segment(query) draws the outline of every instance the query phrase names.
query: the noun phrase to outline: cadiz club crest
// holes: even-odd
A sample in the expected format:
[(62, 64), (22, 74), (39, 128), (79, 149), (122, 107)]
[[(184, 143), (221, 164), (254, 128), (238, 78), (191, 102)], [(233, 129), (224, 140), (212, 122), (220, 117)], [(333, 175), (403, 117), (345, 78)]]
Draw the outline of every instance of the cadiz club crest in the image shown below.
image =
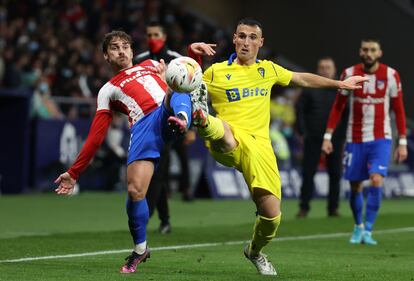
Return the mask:
[(258, 69), (259, 74), (264, 78), (265, 72), (264, 68), (260, 67)]

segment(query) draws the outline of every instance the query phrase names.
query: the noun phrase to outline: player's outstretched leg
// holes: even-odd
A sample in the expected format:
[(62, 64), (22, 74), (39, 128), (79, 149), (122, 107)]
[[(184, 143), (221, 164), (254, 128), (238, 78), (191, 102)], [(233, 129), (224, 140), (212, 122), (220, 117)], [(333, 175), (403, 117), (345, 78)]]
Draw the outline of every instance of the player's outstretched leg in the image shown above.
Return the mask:
[(209, 124), (208, 115), (209, 117), (208, 108), (207, 97), (208, 93), (206, 84), (203, 81), (199, 88), (195, 89), (191, 94), (192, 110), (192, 118), (193, 118), (192, 122), (194, 126), (199, 127), (205, 127)]

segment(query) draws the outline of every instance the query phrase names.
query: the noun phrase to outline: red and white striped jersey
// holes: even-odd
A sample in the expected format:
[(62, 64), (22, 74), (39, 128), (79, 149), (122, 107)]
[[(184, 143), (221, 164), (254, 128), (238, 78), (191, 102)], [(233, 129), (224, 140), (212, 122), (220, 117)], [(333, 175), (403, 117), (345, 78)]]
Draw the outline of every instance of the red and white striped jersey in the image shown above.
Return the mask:
[(148, 114), (160, 106), (164, 98), (167, 85), (155, 72), (155, 66), (159, 63), (152, 60), (146, 60), (141, 63), (133, 66), (120, 72), (116, 75), (101, 88), (98, 94), (97, 101), (97, 111), (104, 110), (113, 110), (122, 112), (128, 116), (131, 126)]
[(400, 135), (406, 135), (406, 126), (405, 113), (402, 98), (402, 89), (399, 75), (397, 71), (390, 67), (381, 63), (375, 73), (368, 73), (364, 72), (363, 64), (358, 64), (346, 69), (341, 76), (341, 81), (353, 75), (358, 75), (368, 77), (369, 81), (365, 82), (361, 89), (351, 91), (345, 90), (339, 90), (334, 104), (331, 110), (327, 126), (327, 128), (334, 129), (338, 122), (349, 97), (350, 99), (350, 114), (348, 122), (347, 135), (347, 142), (366, 142), (381, 139), (391, 139), (392, 135), (390, 121), (390, 106), (395, 113), (397, 128)]
[(131, 126), (148, 114), (155, 110), (162, 104), (167, 86), (165, 82), (155, 73), (155, 66), (159, 63), (152, 60), (146, 60), (139, 64), (135, 65), (130, 68), (123, 70), (116, 75), (101, 88), (98, 94), (97, 101), (97, 110), (94, 118), (87, 138), (77, 158), (68, 171), (72, 178), (77, 179), (81, 173), (85, 170), (103, 141), (112, 120), (112, 111), (118, 111), (127, 115)]

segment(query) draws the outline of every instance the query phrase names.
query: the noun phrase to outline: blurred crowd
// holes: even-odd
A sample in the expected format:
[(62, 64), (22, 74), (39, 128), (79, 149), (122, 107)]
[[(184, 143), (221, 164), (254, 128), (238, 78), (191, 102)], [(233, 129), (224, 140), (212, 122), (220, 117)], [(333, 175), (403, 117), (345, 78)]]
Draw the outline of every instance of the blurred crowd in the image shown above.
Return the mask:
[[(215, 61), (225, 60), (229, 54), (233, 52), (232, 32), (209, 24), (196, 15), (179, 6), (164, 0), (140, 0), (118, 1), (104, 0), (82, 1), (34, 0), (22, 1), (2, 0), (0, 4), (0, 88), (28, 88), (32, 90), (32, 117), (46, 119), (66, 119), (91, 118), (95, 110), (96, 96), (101, 86), (112, 76), (101, 53), (101, 41), (104, 34), (114, 29), (122, 29), (132, 36), (135, 55), (148, 49), (145, 30), (147, 22), (156, 21), (161, 23), (166, 27), (168, 36), (167, 44), (170, 49), (186, 55), (188, 43), (200, 41), (217, 43), (217, 53), (213, 59), (203, 62), (208, 65)], [(294, 132), (295, 114), (294, 105), (300, 92), (294, 89), (284, 89), (275, 87), (272, 92), (271, 115), (272, 119), (271, 135), (275, 150), (281, 165), (286, 168), (291, 165), (292, 155), (300, 154), (300, 149), (292, 151), (292, 147), (298, 147)], [(267, 47), (261, 49), (260, 57), (273, 59), (274, 55)]]
[(36, 0), (22, 1), (2, 0), (0, 4), (0, 88), (29, 88), (34, 91), (33, 114), (41, 118), (67, 118), (71, 119), (89, 117), (94, 111), (95, 98), (99, 88), (112, 76), (100, 51), (103, 35), (114, 29), (122, 29), (132, 36), (134, 43), (134, 52), (138, 53), (147, 49), (145, 31), (146, 22), (159, 21), (167, 27), (168, 37), (168, 47), (185, 55), (188, 43), (202, 40), (219, 43), (217, 59), (221, 59), (229, 46), (229, 38), (222, 29), (211, 28), (205, 23), (179, 6), (173, 6), (166, 1), (156, 0), (113, 1), (109, 0), (81, 1)]

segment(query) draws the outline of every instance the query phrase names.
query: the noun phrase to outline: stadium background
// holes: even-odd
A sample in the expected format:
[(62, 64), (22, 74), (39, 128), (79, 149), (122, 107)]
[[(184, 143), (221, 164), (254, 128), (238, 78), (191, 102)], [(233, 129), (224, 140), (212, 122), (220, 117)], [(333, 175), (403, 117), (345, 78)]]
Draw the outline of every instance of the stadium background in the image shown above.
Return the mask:
[[(218, 42), (218, 54), (212, 61), (207, 60), (206, 65), (225, 59), (232, 50), (231, 35), (238, 18), (252, 15), (264, 24), (265, 45), (259, 57), (273, 59), (282, 65), (294, 70), (314, 71), (315, 63), (320, 56), (329, 55), (335, 59), (339, 70), (358, 61), (358, 48), (361, 38), (368, 37), (381, 38), (384, 54), (383, 61), (399, 70), (401, 75), (405, 94), (404, 98), (407, 116), (413, 118), (414, 92), (414, 81), (411, 77), (411, 53), (414, 48), (414, 37), (410, 35), (414, 22), (414, 10), (412, 1), (373, 0), (361, 1), (208, 1), (148, 1), (52, 1), (34, 0), (30, 1), (2, 1), (0, 8), (1, 34), (0, 42), (1, 62), (0, 116), (2, 137), (0, 141), (0, 189), (3, 194), (53, 190), (52, 179), (73, 161), (87, 133), (87, 129), (94, 111), (94, 100), (99, 87), (111, 76), (100, 54), (100, 40), (105, 32), (120, 27), (133, 35), (135, 53), (146, 50), (145, 37), (145, 24), (151, 20), (158, 20), (167, 26), (169, 47), (185, 55), (188, 43), (196, 41)], [(199, 140), (190, 148), (192, 188), (201, 196), (220, 197), (247, 197), (239, 174), (216, 164), (202, 148), (202, 144)], [(290, 89), (286, 90), (274, 88), (274, 106), (281, 109), (282, 114), (276, 110), (272, 116), (289, 145), (290, 158), (280, 163), (287, 197), (297, 197), (300, 184), (300, 172), (298, 168), (301, 158), (301, 147), (294, 135), (294, 103), (299, 91)], [(385, 184), (388, 196), (413, 195), (413, 160), (411, 152), (409, 159), (404, 165), (392, 166), (390, 180)], [(80, 181), (81, 189), (102, 189), (105, 185), (104, 173), (101, 168), (106, 163), (97, 161)], [(317, 178), (317, 195), (324, 195), (326, 191), (326, 177), (322, 166)], [(179, 173), (179, 165), (173, 160), (172, 173)], [(413, 136), (409, 135), (409, 148), (412, 153)], [(123, 145), (126, 146), (128, 137), (126, 130)], [(412, 121), (408, 121), (408, 127), (412, 129)], [(347, 187), (344, 182), (343, 196)]]
[[(114, 168), (99, 155), (80, 180), (81, 192), (79, 196), (59, 197), (52, 192), (54, 178), (67, 167), (76, 155), (86, 135), (94, 109), (97, 91), (110, 75), (100, 50), (101, 35), (113, 28), (121, 27), (133, 35), (135, 53), (145, 50), (145, 23), (151, 19), (158, 19), (168, 26), (169, 47), (184, 54), (188, 42), (202, 40), (219, 43), (217, 60), (223, 60), (232, 51), (231, 36), (237, 18), (250, 15), (263, 22), (265, 35), (265, 46), (259, 56), (274, 59), (282, 65), (295, 70), (314, 71), (317, 58), (331, 54), (340, 69), (357, 62), (360, 38), (370, 36), (380, 38), (385, 52), (383, 61), (399, 70), (403, 81), (405, 108), (409, 118), (414, 119), (413, 106), (412, 51), (414, 47), (414, 5), (412, 0), (323, 0), (311, 1), (289, 0), (248, 1), (156, 0), (102, 0), (84, 1), (28, 0), (24, 1), (0, 0), (0, 281), (45, 280), (185, 280), (264, 280), (244, 258), (242, 248), (249, 238), (256, 209), (250, 200), (215, 200), (199, 198), (190, 203), (182, 201), (174, 192), (170, 201), (172, 232), (168, 235), (159, 234), (157, 218), (151, 218), (148, 227), (148, 238), (152, 251), (150, 261), (140, 266), (138, 273), (127, 276), (119, 274), (119, 267), (130, 249), (131, 243), (125, 213), (125, 185), (121, 185), (117, 192), (94, 192), (105, 189), (105, 172)], [(409, 158), (404, 165), (393, 165), (384, 190), (386, 197), (395, 197), (383, 201), (374, 233), (380, 244), (376, 247), (349, 245), (348, 240), (352, 227), (352, 214), (346, 201), (342, 200), (340, 206), (341, 218), (327, 218), (325, 200), (314, 200), (308, 219), (297, 219), (298, 200), (283, 200), (283, 220), (276, 240), (265, 249), (278, 269), (278, 280), (324, 281), (383, 280), (414, 280), (413, 199), (409, 197), (414, 195), (413, 124), (409, 121)], [(240, 175), (215, 163), (203, 149), (203, 144), (199, 140), (189, 148), (191, 159), (191, 182), (199, 197), (230, 198), (248, 197)], [(277, 130), (288, 141), (290, 156), (283, 152), (279, 157), (285, 197), (297, 197), (300, 184), (300, 164), (302, 150), (294, 136), (294, 100), (300, 92), (275, 88), (272, 114)], [(328, 188), (322, 162), (316, 180), (318, 196), (323, 196)], [(179, 169), (176, 159), (171, 166), (174, 186)], [(128, 129), (124, 127), (124, 147), (128, 141)], [(347, 187), (345, 183), (341, 194), (345, 198)]]

